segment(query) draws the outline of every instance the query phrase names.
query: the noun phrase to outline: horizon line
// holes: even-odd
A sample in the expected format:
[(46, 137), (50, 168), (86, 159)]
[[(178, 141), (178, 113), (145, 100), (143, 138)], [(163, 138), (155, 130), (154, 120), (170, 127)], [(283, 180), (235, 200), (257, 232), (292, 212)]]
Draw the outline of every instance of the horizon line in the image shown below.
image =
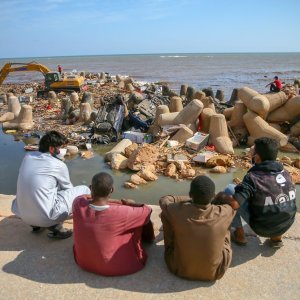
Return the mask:
[(261, 52), (167, 52), (147, 53), (129, 53), (109, 54), (88, 54), (68, 55), (64, 55), (58, 56), (60, 55), (48, 56), (50, 55), (44, 56), (33, 56), (13, 57), (6, 57), (0, 58), (1, 60), (12, 59), (16, 59), (41, 58), (47, 58), (68, 57), (80, 57), (87, 56), (85, 57), (92, 56), (124, 56), (145, 55), (156, 55), (177, 54), (184, 54), (188, 55), (193, 54), (282, 54), (289, 53), (293, 54), (300, 53), (299, 51), (271, 52), (265, 51)]

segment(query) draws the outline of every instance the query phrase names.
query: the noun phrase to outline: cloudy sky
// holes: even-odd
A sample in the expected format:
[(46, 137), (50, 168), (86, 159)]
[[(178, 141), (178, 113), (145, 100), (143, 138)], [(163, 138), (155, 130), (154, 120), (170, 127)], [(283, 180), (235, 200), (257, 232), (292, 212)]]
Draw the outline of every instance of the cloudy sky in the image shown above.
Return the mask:
[(248, 52), (300, 52), (299, 23), (300, 0), (294, 0), (281, 1), (257, 0), (246, 1), (240, 0), (110, 0), (0, 0), (0, 58), (50, 56), (112, 54), (167, 53), (185, 53)]

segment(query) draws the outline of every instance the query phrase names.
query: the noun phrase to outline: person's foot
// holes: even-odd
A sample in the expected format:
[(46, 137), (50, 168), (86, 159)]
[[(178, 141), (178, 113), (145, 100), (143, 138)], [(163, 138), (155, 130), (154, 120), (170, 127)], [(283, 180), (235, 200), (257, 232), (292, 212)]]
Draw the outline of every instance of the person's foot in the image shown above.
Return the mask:
[(279, 236), (275, 237), (271, 237), (270, 240), (270, 246), (273, 248), (277, 249), (282, 247), (283, 246), (282, 237), (283, 236)]
[(64, 239), (68, 238), (72, 236), (72, 230), (67, 229), (62, 227), (62, 225), (61, 224), (57, 224), (59, 225), (52, 226), (47, 229), (50, 231), (47, 235), (49, 238), (58, 239)]
[(35, 233), (39, 233), (45, 229), (43, 227), (35, 226), (31, 225), (32, 231), (30, 232)]
[(245, 246), (247, 243), (248, 242), (246, 237), (245, 234), (244, 230), (241, 226), (241, 228), (236, 228), (236, 230), (232, 233), (231, 238), (231, 240), (237, 244), (237, 245), (241, 246)]

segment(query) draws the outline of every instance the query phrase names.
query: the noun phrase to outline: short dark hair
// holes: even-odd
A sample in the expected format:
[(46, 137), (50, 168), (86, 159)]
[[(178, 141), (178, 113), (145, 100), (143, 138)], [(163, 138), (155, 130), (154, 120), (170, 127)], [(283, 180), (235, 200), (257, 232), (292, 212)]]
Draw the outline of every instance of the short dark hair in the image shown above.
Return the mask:
[(278, 152), (279, 146), (279, 145), (278, 141), (272, 138), (264, 137), (260, 138), (259, 138), (254, 141), (255, 146), (254, 150), (256, 154), (258, 154), (262, 161), (270, 160), (272, 161), (276, 160)]
[(47, 132), (41, 139), (39, 143), (39, 150), (40, 152), (45, 153), (49, 151), (49, 148), (50, 146), (55, 147), (60, 147), (68, 142), (67, 138), (61, 133), (56, 131), (49, 131), (51, 132)]
[(113, 187), (113, 180), (112, 176), (105, 172), (102, 172), (95, 174), (92, 179), (92, 186), (91, 184), (92, 196), (95, 197), (104, 197), (108, 196), (111, 192)]
[(190, 196), (192, 199), (194, 203), (198, 204), (205, 205), (209, 204), (214, 197), (215, 195), (215, 184), (209, 177), (202, 175), (193, 179), (190, 186)]
[(278, 76), (275, 76), (274, 79), (278, 80)]

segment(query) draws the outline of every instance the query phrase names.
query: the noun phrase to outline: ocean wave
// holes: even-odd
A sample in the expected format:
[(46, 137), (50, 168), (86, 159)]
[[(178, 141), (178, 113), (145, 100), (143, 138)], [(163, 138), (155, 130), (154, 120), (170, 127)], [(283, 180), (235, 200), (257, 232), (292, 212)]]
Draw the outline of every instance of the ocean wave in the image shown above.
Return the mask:
[(174, 55), (172, 56), (160, 56), (160, 58), (184, 58), (188, 56), (177, 55)]

